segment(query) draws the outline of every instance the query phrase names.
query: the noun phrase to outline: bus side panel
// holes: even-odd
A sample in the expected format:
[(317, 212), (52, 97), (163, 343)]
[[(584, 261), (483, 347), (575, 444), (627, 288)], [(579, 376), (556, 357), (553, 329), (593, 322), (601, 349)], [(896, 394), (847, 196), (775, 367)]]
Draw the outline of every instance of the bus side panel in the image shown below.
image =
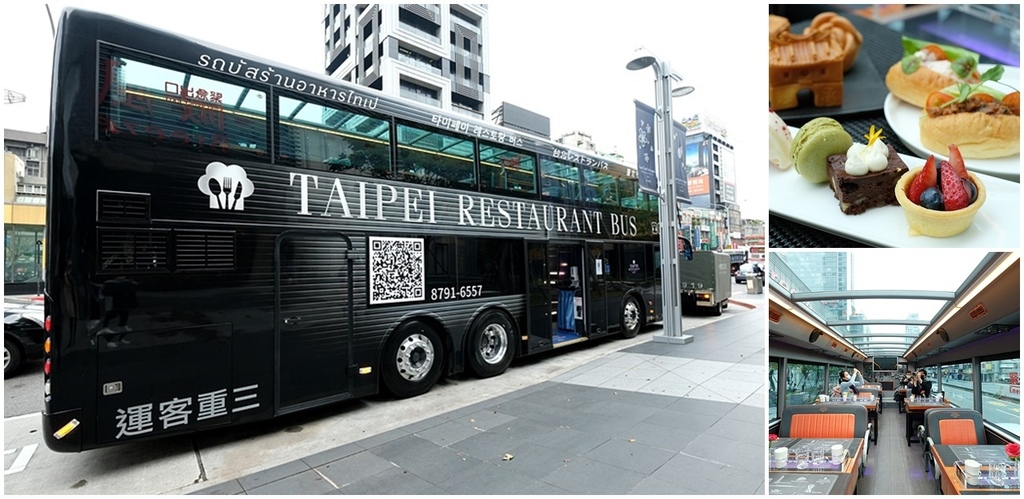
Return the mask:
[(97, 442), (104, 444), (127, 437), (139, 437), (152, 433), (172, 430), (180, 426), (194, 430), (230, 422), (229, 408), (238, 396), (237, 388), (224, 383), (231, 379), (231, 324), (214, 325), (130, 333), (122, 337), (107, 335), (98, 337), (99, 380), (97, 422)]

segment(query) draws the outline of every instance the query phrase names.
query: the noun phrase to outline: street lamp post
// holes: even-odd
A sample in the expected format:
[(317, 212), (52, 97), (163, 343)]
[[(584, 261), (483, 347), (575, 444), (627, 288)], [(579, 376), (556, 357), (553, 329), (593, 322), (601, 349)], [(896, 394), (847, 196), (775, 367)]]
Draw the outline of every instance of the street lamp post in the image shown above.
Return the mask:
[(692, 335), (683, 335), (679, 281), (679, 252), (677, 246), (678, 215), (676, 185), (676, 173), (672, 159), (673, 147), (672, 97), (686, 95), (693, 91), (693, 87), (682, 87), (672, 90), (670, 80), (682, 81), (682, 77), (672, 71), (668, 62), (658, 59), (641, 47), (625, 68), (631, 70), (639, 70), (650, 66), (654, 68), (656, 79), (656, 114), (660, 119), (658, 130), (655, 134), (656, 164), (659, 180), (659, 193), (661, 200), (659, 214), (660, 219), (659, 242), (661, 250), (661, 267), (663, 303), (663, 333), (652, 338), (656, 342), (684, 344), (694, 341)]

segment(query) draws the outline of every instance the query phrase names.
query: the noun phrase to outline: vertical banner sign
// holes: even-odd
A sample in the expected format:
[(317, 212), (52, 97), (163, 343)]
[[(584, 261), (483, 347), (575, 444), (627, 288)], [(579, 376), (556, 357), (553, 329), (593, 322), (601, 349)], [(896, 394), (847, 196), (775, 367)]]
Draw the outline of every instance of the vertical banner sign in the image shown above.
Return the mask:
[(635, 132), (636, 136), (638, 178), (640, 191), (658, 196), (658, 177), (657, 179), (654, 145), (655, 124), (654, 109), (635, 100), (636, 114)]
[(691, 204), (688, 189), (688, 174), (685, 161), (686, 137), (687, 129), (680, 123), (672, 121), (672, 141), (673, 165), (675, 169), (676, 191), (676, 199), (678, 203)]

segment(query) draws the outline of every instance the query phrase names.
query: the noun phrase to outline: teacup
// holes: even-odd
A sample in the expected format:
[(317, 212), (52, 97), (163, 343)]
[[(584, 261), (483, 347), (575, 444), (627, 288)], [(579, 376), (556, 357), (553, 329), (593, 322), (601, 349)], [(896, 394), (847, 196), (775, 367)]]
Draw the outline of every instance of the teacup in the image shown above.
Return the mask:
[(775, 449), (773, 457), (776, 468), (783, 468), (787, 465), (788, 457), (788, 451), (789, 451), (787, 447), (780, 447)]
[(845, 456), (845, 452), (846, 450), (844, 446), (840, 444), (836, 444), (831, 446), (831, 459), (834, 464), (841, 464)]
[(981, 464), (977, 461), (969, 459), (964, 462), (964, 466), (966, 477), (967, 483), (970, 485), (978, 485), (978, 481), (980, 474)]

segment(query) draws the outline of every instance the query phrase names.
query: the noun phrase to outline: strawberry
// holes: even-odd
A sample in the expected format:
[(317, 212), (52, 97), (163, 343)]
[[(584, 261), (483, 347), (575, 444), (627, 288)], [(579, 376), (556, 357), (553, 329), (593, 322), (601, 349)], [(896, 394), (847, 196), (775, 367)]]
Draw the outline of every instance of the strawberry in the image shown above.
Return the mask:
[(955, 144), (950, 144), (949, 149), (949, 163), (960, 178), (969, 179), (969, 176), (965, 166), (963, 158), (958, 148)]
[(960, 178), (956, 173), (953, 166), (947, 161), (942, 161), (940, 167), (941, 171), (940, 186), (943, 195), (945, 211), (955, 211), (967, 207), (970, 203), (970, 197)]
[(907, 192), (907, 196), (914, 204), (920, 204), (920, 197), (922, 192), (930, 187), (935, 187), (937, 183), (937, 173), (935, 165), (935, 156), (930, 156), (921, 171), (913, 180)]

